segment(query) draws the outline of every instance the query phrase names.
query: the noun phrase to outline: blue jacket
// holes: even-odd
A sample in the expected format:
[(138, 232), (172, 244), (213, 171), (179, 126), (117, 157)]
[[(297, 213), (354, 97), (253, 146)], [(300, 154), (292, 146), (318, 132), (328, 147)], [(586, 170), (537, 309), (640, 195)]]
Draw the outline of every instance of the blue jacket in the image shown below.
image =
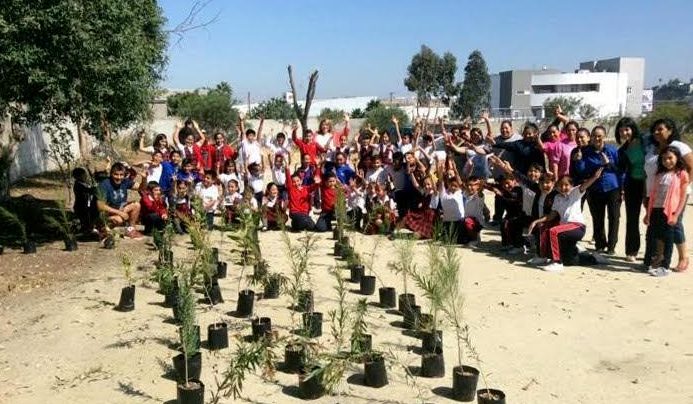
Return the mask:
[(160, 179), (159, 184), (163, 193), (167, 194), (171, 190), (173, 182), (173, 178), (177, 173), (177, 167), (172, 163), (168, 161), (164, 161), (161, 163), (162, 171)]
[(604, 166), (604, 170), (602, 174), (588, 190), (592, 192), (608, 192), (622, 187), (623, 181), (623, 176), (619, 169), (619, 154), (617, 148), (612, 145), (606, 144), (602, 150), (607, 156), (609, 160), (608, 164), (604, 165), (601, 153), (592, 146), (588, 146), (583, 149), (582, 159), (577, 161), (572, 162), (576, 174), (582, 178), (590, 178), (600, 167)]
[(343, 184), (347, 184), (350, 179), (356, 175), (353, 169), (349, 165), (345, 164), (341, 166), (335, 166), (335, 174), (339, 181)]

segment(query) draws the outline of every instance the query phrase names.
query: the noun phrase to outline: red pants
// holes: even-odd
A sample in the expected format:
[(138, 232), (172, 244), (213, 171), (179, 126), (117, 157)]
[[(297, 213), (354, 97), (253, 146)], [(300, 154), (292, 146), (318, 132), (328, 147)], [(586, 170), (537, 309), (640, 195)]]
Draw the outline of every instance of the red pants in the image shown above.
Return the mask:
[(574, 245), (584, 236), (585, 230), (585, 225), (578, 223), (565, 223), (554, 225), (542, 225), (539, 230), (540, 254), (543, 257), (549, 258), (556, 262), (561, 262), (566, 260), (571, 263), (575, 260), (577, 253), (577, 249)]

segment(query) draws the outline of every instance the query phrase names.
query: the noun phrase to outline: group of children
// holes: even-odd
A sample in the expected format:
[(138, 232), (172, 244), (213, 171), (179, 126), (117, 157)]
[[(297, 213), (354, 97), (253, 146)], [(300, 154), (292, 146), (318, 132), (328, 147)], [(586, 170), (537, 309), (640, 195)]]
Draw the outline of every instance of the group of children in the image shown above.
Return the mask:
[[(290, 141), (283, 132), (261, 144), (262, 120), (258, 132), (238, 126), (242, 136), (238, 150), (227, 144), (223, 133), (216, 133), (212, 144), (195, 123), (177, 126), (173, 136), (177, 149), (169, 149), (165, 135), (158, 136), (151, 150), (153, 160), (144, 166), (141, 206), (146, 230), (158, 227), (171, 216), (179, 232), (185, 231), (185, 217), (191, 215), (191, 198), (198, 197), (211, 229), (217, 215), (227, 224), (235, 222), (243, 211), (260, 215), (263, 230), (277, 229), (288, 223), (294, 231), (330, 231), (339, 193), (343, 191), (347, 214), (354, 228), (367, 234), (393, 234), (406, 227), (418, 238), (438, 237), (471, 247), (479, 246), (481, 229), (500, 225), (501, 249), (512, 255), (535, 249), (536, 257), (528, 262), (549, 271), (560, 271), (564, 265), (589, 264), (599, 261), (592, 255), (581, 255), (576, 245), (585, 235), (586, 223), (581, 209), (588, 189), (610, 184), (608, 175), (617, 175), (617, 157), (605, 147), (597, 148), (591, 140), (604, 135), (606, 130), (598, 125), (591, 132), (564, 118), (559, 108), (558, 120), (541, 135), (537, 126), (528, 122), (519, 136), (513, 133), (511, 121), (502, 121), (500, 135), (493, 137), (488, 115), (482, 115), (488, 134), (466, 123), (449, 131), (440, 119), (436, 135), (419, 119), (410, 132), (401, 133), (398, 120), (393, 117), (394, 134), (368, 127), (349, 142), (349, 117), (345, 115), (345, 127), (335, 132), (330, 121), (321, 121), (317, 132), (306, 130), (298, 137), (298, 125), (293, 125)], [(683, 161), (675, 150), (666, 149), (660, 155), (656, 186), (652, 190), (646, 217), (657, 247), (652, 265), (657, 267), (662, 243), (669, 238), (667, 223), (680, 214), (685, 200), (678, 191), (687, 187), (688, 178)], [(490, 190), (496, 197), (493, 221), (484, 199), (484, 190)], [(301, 161), (294, 170), (289, 169), (293, 147), (299, 151)], [(263, 148), (268, 151), (266, 169)]]

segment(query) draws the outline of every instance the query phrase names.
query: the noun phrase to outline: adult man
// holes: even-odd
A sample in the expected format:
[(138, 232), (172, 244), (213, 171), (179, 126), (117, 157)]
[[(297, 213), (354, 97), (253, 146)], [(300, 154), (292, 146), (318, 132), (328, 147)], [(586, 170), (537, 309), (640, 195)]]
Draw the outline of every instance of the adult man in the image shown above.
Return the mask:
[(99, 192), (102, 197), (98, 200), (97, 204), (99, 211), (106, 213), (110, 224), (116, 226), (124, 225), (126, 228), (126, 236), (130, 238), (137, 239), (143, 237), (134, 227), (139, 220), (140, 206), (139, 202), (127, 202), (128, 190), (134, 186), (134, 178), (136, 175), (134, 169), (126, 179), (126, 168), (122, 163), (118, 162), (111, 167), (109, 178), (103, 181), (99, 185)]

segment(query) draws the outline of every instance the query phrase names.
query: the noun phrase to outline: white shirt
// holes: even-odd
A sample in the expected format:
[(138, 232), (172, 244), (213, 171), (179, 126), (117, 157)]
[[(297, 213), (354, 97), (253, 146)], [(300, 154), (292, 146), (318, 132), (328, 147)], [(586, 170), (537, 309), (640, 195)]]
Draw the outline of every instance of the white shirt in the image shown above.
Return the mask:
[(228, 182), (233, 179), (237, 181), (239, 190), (239, 193), (243, 194), (244, 188), (244, 183), (241, 179), (240, 175), (236, 173), (231, 173), (229, 174), (223, 173), (219, 175), (219, 179), (220, 181), (223, 185), (223, 189), (227, 189)]
[(485, 221), (484, 214), (484, 209), (485, 205), (484, 201), (478, 194), (470, 195), (465, 194), (464, 203), (465, 201), (464, 207), (465, 217), (471, 217), (475, 219), (483, 226)]
[(413, 150), (413, 146), (410, 142), (409, 144), (400, 144), (399, 149), (399, 151), (403, 154), (405, 154)]
[(251, 175), (253, 174), (248, 173), (248, 183), (251, 188), (252, 188), (254, 193), (263, 192), (265, 184), (264, 183), (263, 175), (261, 174), (257, 176)]
[(366, 177), (367, 183), (371, 183), (384, 184), (387, 182), (387, 173), (383, 167), (381, 167), (375, 170), (371, 169), (366, 173)]
[(155, 167), (149, 166), (147, 169), (147, 182), (156, 181), (154, 182), (160, 183), (163, 168), (161, 164), (160, 164)]
[(532, 216), (532, 209), (534, 200), (536, 193), (527, 187), (521, 186), (523, 192), (522, 197), (522, 209), (524, 213), (528, 216)]
[(291, 151), (291, 144), (289, 139), (286, 139), (283, 144), (279, 144), (276, 140), (267, 139), (265, 145), (269, 149), (273, 155), (282, 155), (286, 161)]
[(328, 132), (329, 133), (321, 134), (316, 134), (314, 137), (315, 142), (319, 144), (323, 149), (327, 150), (333, 138), (333, 134)]
[(277, 167), (273, 165), (272, 168), (272, 178), (274, 183), (278, 186), (285, 186), (286, 182), (286, 172), (284, 168), (284, 167), (277, 168)]
[(218, 189), (216, 185), (212, 185), (208, 187), (204, 187), (204, 184), (201, 182), (196, 185), (195, 191), (198, 196), (202, 198), (204, 205), (212, 204), (205, 212), (211, 213), (215, 211), (217, 207), (219, 200), (219, 194)]
[(224, 203), (223, 201), (224, 206), (233, 206), (238, 205), (243, 198), (241, 194), (238, 192), (234, 192), (233, 194), (229, 194), (228, 191), (224, 197)]
[(260, 144), (256, 141), (251, 143), (247, 140), (243, 140), (241, 143), (241, 155), (244, 166), (247, 168), (247, 166), (253, 163), (262, 164), (261, 148)]
[(349, 188), (347, 191), (347, 210), (351, 210), (358, 209), (365, 213), (366, 209), (365, 202), (365, 193), (362, 189), (356, 188)]
[(556, 194), (552, 206), (552, 210), (557, 212), (560, 218), (560, 223), (576, 223), (585, 224), (585, 220), (581, 208), (581, 199), (584, 194), (585, 193), (580, 191), (580, 187), (576, 186), (565, 196), (560, 193)]
[(462, 191), (460, 190), (452, 194), (449, 193), (441, 186), (440, 201), (443, 213), (443, 222), (452, 222), (462, 220), (465, 215), (465, 211)]

